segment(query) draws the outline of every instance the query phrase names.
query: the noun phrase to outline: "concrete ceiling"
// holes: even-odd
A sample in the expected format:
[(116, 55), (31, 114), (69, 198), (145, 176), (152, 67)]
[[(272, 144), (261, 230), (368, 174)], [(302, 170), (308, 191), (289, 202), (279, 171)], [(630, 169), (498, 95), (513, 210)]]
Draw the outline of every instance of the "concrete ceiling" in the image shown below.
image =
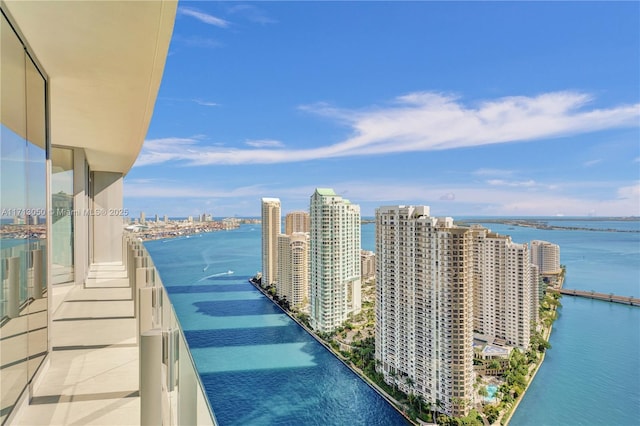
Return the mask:
[(178, 1), (57, 1), (2, 1), (2, 7), (7, 11), (48, 77), (50, 88), (50, 127), (52, 144), (84, 148), (91, 170), (126, 173), (132, 166), (139, 153), (148, 129), (161, 80), (171, 38)]

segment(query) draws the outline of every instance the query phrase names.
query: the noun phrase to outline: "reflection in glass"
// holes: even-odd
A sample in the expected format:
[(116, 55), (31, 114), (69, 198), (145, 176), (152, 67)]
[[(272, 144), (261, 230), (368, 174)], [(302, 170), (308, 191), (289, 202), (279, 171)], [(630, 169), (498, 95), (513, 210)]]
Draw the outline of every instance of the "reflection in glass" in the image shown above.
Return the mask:
[(52, 147), (52, 174), (51, 178), (52, 196), (52, 284), (68, 282), (73, 280), (74, 251), (73, 249), (74, 229), (73, 180), (73, 150), (64, 148)]
[(46, 156), (45, 81), (26, 54), (22, 44), (2, 14), (0, 21), (0, 103), (0, 336), (0, 423), (4, 422), (18, 399), (32, 378), (47, 351), (46, 230)]
[(27, 269), (25, 253), (28, 239), (25, 211), (27, 206), (26, 199), (26, 171), (28, 165), (26, 155), (26, 106), (25, 83), (25, 58), (23, 46), (2, 16), (0, 59), (1, 79), (0, 83), (1, 91), (0, 117), (2, 124), (0, 139), (0, 205), (2, 212), (1, 221), (0, 248), (2, 279), (1, 305), (2, 321), (0, 328), (0, 336), (2, 347), (0, 354), (0, 420), (4, 420), (27, 384), (28, 380), (27, 364), (28, 352), (27, 314), (24, 308), (26, 275)]
[(30, 381), (46, 355), (48, 345), (47, 332), (48, 314), (47, 310), (46, 259), (47, 255), (46, 246), (46, 209), (47, 205), (46, 192), (46, 151), (45, 134), (46, 130), (45, 107), (45, 84), (44, 80), (31, 60), (27, 57), (25, 62), (26, 74), (27, 122), (27, 159), (28, 163), (27, 172), (27, 208), (29, 244), (27, 253), (28, 279), (27, 287), (28, 311), (28, 376)]

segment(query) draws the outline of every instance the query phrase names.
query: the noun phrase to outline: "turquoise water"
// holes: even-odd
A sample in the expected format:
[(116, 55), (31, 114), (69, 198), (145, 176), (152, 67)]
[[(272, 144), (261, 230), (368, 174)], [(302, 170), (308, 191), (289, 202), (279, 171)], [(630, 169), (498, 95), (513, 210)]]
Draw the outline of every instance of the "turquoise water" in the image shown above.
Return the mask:
[[(260, 268), (260, 227), (246, 225), (238, 230), (214, 233), (188, 239), (156, 241), (146, 243), (174, 303), (220, 425), (345, 425), (386, 425), (403, 424), (403, 420), (391, 407), (245, 281)], [(638, 425), (640, 417), (640, 308), (565, 296), (550, 341), (553, 347), (512, 420), (511, 425)], [(561, 245), (561, 262), (568, 266), (565, 287), (640, 297), (640, 234), (587, 231), (543, 230), (488, 224), (495, 232), (511, 235), (516, 242), (528, 242), (533, 239), (547, 240)], [(364, 249), (374, 250), (374, 224), (363, 225), (362, 242)], [(638, 227), (638, 223), (616, 222), (601, 224), (589, 222), (592, 227)]]
[(145, 243), (168, 291), (184, 331), (219, 425), (377, 425), (381, 426), (406, 425), (404, 419), (383, 399), (248, 282), (260, 267), (260, 226), (242, 226), (239, 230), (217, 232), (190, 238), (154, 241)]
[[(550, 338), (552, 349), (548, 351), (544, 362), (510, 422), (512, 426), (529, 425), (640, 425), (640, 308), (588, 299), (565, 296)], [(484, 224), (499, 234), (511, 235), (515, 242), (529, 242), (534, 239), (546, 240), (560, 245), (561, 263), (567, 266), (565, 287), (640, 297), (640, 233), (624, 232), (545, 230), (496, 224)], [(561, 226), (573, 226), (630, 230), (640, 230), (640, 222), (594, 221), (552, 222)], [(373, 251), (375, 247), (375, 226), (371, 224), (363, 226), (362, 239), (363, 248)]]
[(483, 398), (486, 402), (491, 402), (495, 400), (495, 395), (498, 389), (499, 388), (495, 385), (487, 385), (486, 388), (487, 392), (487, 396)]

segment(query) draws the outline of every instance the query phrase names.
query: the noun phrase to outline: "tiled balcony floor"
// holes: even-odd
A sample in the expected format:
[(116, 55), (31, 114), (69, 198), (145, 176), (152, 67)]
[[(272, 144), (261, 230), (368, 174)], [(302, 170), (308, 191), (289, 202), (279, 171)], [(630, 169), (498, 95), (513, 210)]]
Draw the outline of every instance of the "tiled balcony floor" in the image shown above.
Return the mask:
[(121, 265), (104, 265), (92, 265), (86, 285), (73, 287), (54, 314), (51, 331), (52, 350), (50, 354), (50, 364), (39, 384), (29, 405), (22, 410), (15, 419), (15, 424), (24, 425), (119, 425), (140, 424), (140, 411), (138, 387), (138, 348), (136, 340), (136, 321), (134, 317), (134, 308), (125, 268)]

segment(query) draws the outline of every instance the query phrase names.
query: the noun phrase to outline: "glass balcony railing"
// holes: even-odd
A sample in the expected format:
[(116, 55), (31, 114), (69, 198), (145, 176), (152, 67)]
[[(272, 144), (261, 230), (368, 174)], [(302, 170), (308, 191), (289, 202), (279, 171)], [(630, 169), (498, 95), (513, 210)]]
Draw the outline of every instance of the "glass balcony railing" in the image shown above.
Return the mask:
[(158, 273), (151, 258), (142, 243), (135, 236), (125, 234), (124, 239), (126, 259), (131, 285), (135, 295), (135, 313), (138, 323), (138, 330), (140, 354), (140, 403), (142, 424), (185, 425), (218, 425), (211, 408), (193, 360), (181, 326)]

